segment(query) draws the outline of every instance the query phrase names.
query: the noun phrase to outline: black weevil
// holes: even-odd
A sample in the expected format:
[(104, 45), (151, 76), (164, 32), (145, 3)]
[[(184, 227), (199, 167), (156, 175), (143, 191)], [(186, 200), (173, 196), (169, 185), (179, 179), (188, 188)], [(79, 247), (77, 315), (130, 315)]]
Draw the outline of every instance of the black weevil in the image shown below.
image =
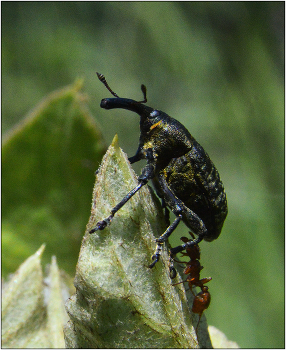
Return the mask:
[[(156, 239), (157, 245), (155, 252), (152, 258), (153, 262), (149, 267), (153, 267), (159, 259), (163, 243), (164, 243), (182, 220), (189, 229), (199, 237), (169, 250), (171, 257), (176, 254), (204, 240), (211, 241), (217, 238), (220, 234), (225, 219), (227, 215), (227, 203), (225, 191), (218, 172), (213, 163), (202, 147), (181, 123), (160, 110), (154, 109), (143, 104), (147, 102), (146, 93), (146, 88), (142, 83), (141, 87), (144, 97), (144, 101), (137, 101), (120, 97), (112, 91), (102, 74), (97, 73), (98, 78), (115, 97), (102, 99), (100, 107), (106, 109), (122, 108), (135, 112), (140, 116), (140, 133), (139, 146), (135, 155), (129, 159), (130, 163), (134, 163), (142, 159), (146, 159), (147, 163), (138, 179), (138, 185), (133, 189), (112, 209), (109, 217), (97, 223), (90, 233), (103, 229), (109, 224), (118, 210), (143, 186), (151, 179), (158, 196), (162, 199), (162, 203), (165, 208), (165, 217), (169, 219), (169, 213), (166, 207), (170, 208), (176, 217), (163, 234)], [(176, 275), (171, 269), (171, 275)]]

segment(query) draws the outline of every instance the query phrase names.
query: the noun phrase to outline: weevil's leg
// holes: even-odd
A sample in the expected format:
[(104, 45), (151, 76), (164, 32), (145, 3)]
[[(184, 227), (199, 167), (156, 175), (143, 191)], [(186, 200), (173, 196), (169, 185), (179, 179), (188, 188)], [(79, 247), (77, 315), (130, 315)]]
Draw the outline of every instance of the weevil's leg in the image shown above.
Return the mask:
[(139, 146), (134, 156), (128, 158), (129, 162), (132, 164), (143, 159), (142, 152), (142, 148), (139, 144)]
[[(170, 252), (172, 256), (202, 241), (207, 232), (206, 228), (203, 222), (198, 215), (191, 210), (178, 198), (176, 196), (170, 187), (169, 187), (164, 174), (160, 174), (157, 178), (161, 188), (164, 194), (164, 198), (167, 205), (171, 208), (173, 212), (177, 217), (183, 219), (183, 217), (187, 218), (188, 226), (199, 236), (192, 241), (189, 241), (180, 246), (173, 248), (171, 248)], [(171, 232), (168, 230), (161, 236), (157, 239), (157, 242), (161, 242), (166, 240), (174, 230), (174, 228)], [(171, 226), (177, 221), (175, 221)]]
[(158, 243), (156, 247), (156, 249), (153, 256), (152, 255), (152, 260), (154, 260), (148, 267), (152, 269), (159, 260), (161, 254), (163, 243)]
[(181, 252), (186, 249), (201, 242), (203, 239), (206, 233), (206, 229), (202, 231), (201, 231), (196, 239), (192, 240), (189, 241), (184, 244), (181, 245), (170, 249), (170, 252), (171, 256), (175, 255), (180, 252)]
[[(150, 148), (143, 150), (142, 144), (140, 142), (137, 150), (134, 156), (128, 158), (129, 162), (132, 164), (143, 159), (147, 159), (147, 166), (151, 164), (152, 164), (153, 169), (153, 173), (151, 177), (150, 176), (151, 174), (148, 175), (148, 180), (154, 177), (154, 173), (156, 164), (156, 160), (154, 157), (152, 148)], [(142, 172), (141, 176), (141, 178), (143, 174)], [(144, 171), (144, 170), (145, 169), (141, 170)]]
[(91, 231), (90, 229), (89, 233), (93, 233), (98, 230), (102, 230), (110, 223), (114, 216), (117, 211), (138, 191), (145, 183), (143, 182), (139, 182), (139, 184), (126, 195), (111, 211), (111, 212), (110, 216), (103, 220), (98, 222), (95, 227)]
[(150, 268), (154, 267), (157, 262), (159, 261), (162, 249), (162, 247), (163, 243), (167, 240), (175, 229), (179, 224), (179, 223), (182, 219), (182, 215), (180, 215), (176, 217), (176, 218), (163, 234), (158, 238), (156, 240), (157, 244), (155, 252), (153, 256), (152, 255), (152, 260), (154, 260), (151, 265), (149, 265)]
[(93, 233), (98, 230), (102, 230), (108, 225), (109, 225), (117, 211), (122, 208), (122, 206), (126, 204), (126, 202), (130, 200), (137, 191), (143, 186), (147, 184), (148, 180), (154, 177), (155, 166), (155, 162), (149, 162), (142, 170), (142, 172), (138, 179), (138, 185), (134, 188), (116, 205), (111, 211), (110, 215), (105, 219), (101, 221), (99, 221), (93, 229), (89, 231), (89, 233)]
[(169, 268), (170, 278), (173, 279), (177, 276), (177, 272), (174, 266), (174, 260), (170, 255), (169, 258)]
[[(175, 200), (177, 199), (163, 178), (163, 176), (158, 175), (157, 179), (160, 185), (164, 195), (164, 201), (166, 206), (166, 201), (168, 205), (168, 206), (172, 208), (172, 210), (177, 217), (176, 218), (173, 222), (167, 229), (160, 237), (156, 239), (157, 244), (156, 249), (152, 258), (153, 261), (151, 265), (148, 266), (152, 269), (159, 260), (161, 253), (162, 249), (162, 245), (169, 237), (176, 228), (181, 220), (182, 220), (182, 211), (179, 205), (179, 204), (183, 202)], [(166, 197), (167, 201), (165, 200)]]
[(162, 235), (158, 238), (156, 240), (157, 243), (161, 243), (166, 242), (168, 238), (169, 238), (172, 233), (176, 228), (182, 219), (182, 215), (180, 213), (175, 219), (173, 222)]
[(165, 242), (175, 229), (178, 225), (181, 220), (182, 220), (182, 216), (179, 214), (174, 221), (160, 237), (156, 239), (157, 244), (156, 249), (153, 256), (152, 255), (152, 260), (155, 260), (149, 266), (149, 268), (153, 268), (155, 265), (159, 260), (161, 254), (162, 248), (163, 243)]

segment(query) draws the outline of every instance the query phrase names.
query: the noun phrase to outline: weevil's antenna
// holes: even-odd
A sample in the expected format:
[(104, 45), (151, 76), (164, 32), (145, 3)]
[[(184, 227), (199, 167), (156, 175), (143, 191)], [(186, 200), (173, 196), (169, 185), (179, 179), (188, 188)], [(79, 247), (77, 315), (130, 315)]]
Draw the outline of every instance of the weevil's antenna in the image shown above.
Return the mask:
[[(96, 72), (97, 75), (99, 79), (111, 93), (114, 96), (118, 98), (120, 97), (109, 87), (109, 86), (106, 80), (104, 75), (100, 73)], [(147, 90), (145, 85), (143, 83), (141, 86), (141, 90), (143, 94), (144, 100), (140, 101), (135, 101), (138, 103), (146, 103), (147, 101)]]
[(114, 96), (118, 98), (120, 97), (109, 87), (109, 86), (103, 74), (101, 74), (97, 72), (96, 73), (99, 79), (111, 93)]
[(144, 100), (142, 101), (138, 101), (138, 103), (146, 103), (147, 101), (147, 89), (145, 85), (143, 83), (141, 86), (141, 90), (143, 93)]

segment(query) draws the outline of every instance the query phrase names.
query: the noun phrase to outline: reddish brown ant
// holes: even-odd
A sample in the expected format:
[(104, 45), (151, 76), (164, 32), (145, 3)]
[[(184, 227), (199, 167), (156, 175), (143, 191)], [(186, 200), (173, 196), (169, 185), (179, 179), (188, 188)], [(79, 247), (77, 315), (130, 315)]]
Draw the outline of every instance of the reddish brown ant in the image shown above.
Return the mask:
[(208, 287), (206, 286), (202, 286), (201, 288), (201, 292), (200, 292), (196, 295), (194, 299), (192, 308), (192, 312), (195, 313), (199, 314), (199, 318), (198, 323), (196, 329), (196, 333), (202, 315), (205, 310), (209, 307), (211, 299), (211, 296), (208, 290)]
[[(189, 287), (194, 296), (192, 311), (193, 313), (197, 313), (199, 316), (198, 325), (197, 323), (196, 331), (197, 333), (198, 326), (202, 315), (205, 310), (210, 306), (211, 296), (208, 290), (208, 286), (203, 286), (212, 279), (211, 277), (205, 278), (200, 279), (200, 273), (203, 268), (200, 263), (200, 249), (198, 245), (194, 245), (188, 248), (187, 248), (185, 253), (182, 253), (183, 256), (188, 256), (191, 260), (187, 262), (182, 262), (186, 264), (186, 268), (184, 270), (184, 274), (189, 275), (185, 281), (180, 282), (172, 285), (176, 285), (180, 283), (188, 282)], [(202, 290), (198, 294), (194, 294), (193, 287), (198, 287)], [(182, 237), (181, 240), (185, 243), (190, 240), (185, 237)], [(180, 261), (176, 261), (180, 263)]]

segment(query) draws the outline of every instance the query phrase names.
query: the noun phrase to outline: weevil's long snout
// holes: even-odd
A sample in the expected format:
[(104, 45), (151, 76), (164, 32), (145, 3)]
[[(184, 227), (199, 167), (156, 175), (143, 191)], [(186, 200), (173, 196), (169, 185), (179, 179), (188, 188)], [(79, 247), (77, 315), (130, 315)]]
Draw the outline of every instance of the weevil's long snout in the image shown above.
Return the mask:
[(101, 100), (100, 107), (106, 109), (107, 109), (119, 108), (132, 110), (135, 109), (131, 107), (137, 102), (131, 99), (119, 98), (106, 98)]
[(119, 108), (129, 110), (141, 115), (139, 116), (148, 115), (153, 111), (153, 108), (146, 106), (141, 103), (131, 99), (121, 98), (106, 98), (101, 100), (100, 107), (106, 109), (110, 109)]

